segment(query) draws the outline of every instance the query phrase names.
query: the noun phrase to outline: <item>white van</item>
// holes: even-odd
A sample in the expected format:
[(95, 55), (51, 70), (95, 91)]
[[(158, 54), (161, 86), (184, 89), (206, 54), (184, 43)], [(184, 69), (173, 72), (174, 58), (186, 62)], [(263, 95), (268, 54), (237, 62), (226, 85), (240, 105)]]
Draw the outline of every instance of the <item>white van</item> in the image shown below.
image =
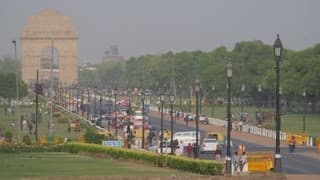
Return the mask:
[[(181, 142), (183, 146), (187, 146), (190, 142), (191, 144), (191, 145), (195, 143), (196, 143), (196, 131), (182, 131), (178, 132), (175, 132), (173, 136), (174, 141), (175, 140), (179, 140), (178, 141), (180, 147)], [(199, 143), (200, 145), (200, 130), (198, 133)]]

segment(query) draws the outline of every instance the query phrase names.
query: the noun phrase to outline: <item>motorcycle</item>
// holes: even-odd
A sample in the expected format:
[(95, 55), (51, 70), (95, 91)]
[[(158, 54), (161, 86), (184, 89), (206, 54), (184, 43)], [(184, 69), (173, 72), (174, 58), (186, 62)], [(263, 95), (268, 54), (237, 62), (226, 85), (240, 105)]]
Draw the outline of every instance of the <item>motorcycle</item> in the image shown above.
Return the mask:
[(289, 152), (294, 152), (295, 148), (295, 143), (291, 142), (289, 142)]

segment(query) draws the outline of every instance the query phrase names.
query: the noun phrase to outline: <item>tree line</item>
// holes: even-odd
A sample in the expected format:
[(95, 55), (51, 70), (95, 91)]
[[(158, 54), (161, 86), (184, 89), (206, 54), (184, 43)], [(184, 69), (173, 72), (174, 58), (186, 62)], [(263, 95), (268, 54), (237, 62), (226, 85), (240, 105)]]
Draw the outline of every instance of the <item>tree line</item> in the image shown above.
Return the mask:
[[(16, 84), (16, 74), (17, 66), (20, 70), (20, 64), (17, 65), (16, 61), (13, 58), (9, 57), (2, 57), (4, 58), (0, 58), (0, 97), (7, 98), (16, 98), (17, 87)], [(18, 82), (19, 88), (19, 97), (21, 98), (27, 95), (27, 86), (21, 79), (20, 73), (18, 73), (18, 77), (19, 83)]]
[[(213, 84), (215, 88), (214, 94), (218, 95), (225, 96), (226, 92), (226, 65), (230, 60), (233, 68), (232, 87), (233, 96), (245, 95), (246, 96), (259, 96), (258, 88), (261, 87), (261, 94), (265, 96), (273, 95), (275, 87), (275, 63), (272, 45), (268, 45), (258, 40), (254, 41), (245, 41), (237, 43), (232, 51), (228, 51), (226, 47), (220, 47), (208, 52), (201, 51), (179, 52), (175, 53), (171, 52), (157, 55), (146, 55), (138, 57), (132, 57), (128, 60), (124, 62), (109, 62), (96, 65), (96, 71), (83, 70), (79, 74), (79, 80), (82, 85), (95, 86), (93, 85), (108, 86), (148, 88), (152, 89), (170, 87), (183, 94), (188, 95), (195, 79), (199, 79), (203, 90), (210, 96)], [(320, 43), (316, 46), (299, 51), (284, 49), (282, 60), (280, 64), (280, 75), (281, 92), (282, 96), (295, 97), (301, 96), (304, 89), (309, 97), (319, 96), (320, 82)], [(245, 91), (241, 90), (244, 83)]]

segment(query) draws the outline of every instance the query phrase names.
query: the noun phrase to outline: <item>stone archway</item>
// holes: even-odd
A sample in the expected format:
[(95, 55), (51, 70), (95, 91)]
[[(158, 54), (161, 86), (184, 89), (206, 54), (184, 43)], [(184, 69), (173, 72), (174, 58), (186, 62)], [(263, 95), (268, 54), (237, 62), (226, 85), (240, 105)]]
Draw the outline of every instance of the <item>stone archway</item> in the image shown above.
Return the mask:
[[(45, 81), (55, 77), (58, 79), (58, 83), (77, 83), (78, 79), (78, 66), (77, 62), (78, 56), (78, 49), (77, 45), (78, 41), (78, 36), (75, 28), (71, 22), (71, 18), (60, 14), (52, 9), (45, 9), (37, 14), (30, 17), (29, 18), (28, 22), (23, 31), (21, 39), (22, 43), (22, 61), (21, 65), (22, 71), (22, 79), (28, 84), (33, 83), (36, 78), (36, 72), (38, 68), (40, 80)], [(49, 62), (57, 56), (57, 53), (59, 56), (58, 65), (52, 64), (52, 67), (56, 67), (58, 68), (53, 68), (48, 71), (48, 65), (44, 66), (43, 61), (45, 60)], [(53, 50), (50, 54), (51, 49)]]

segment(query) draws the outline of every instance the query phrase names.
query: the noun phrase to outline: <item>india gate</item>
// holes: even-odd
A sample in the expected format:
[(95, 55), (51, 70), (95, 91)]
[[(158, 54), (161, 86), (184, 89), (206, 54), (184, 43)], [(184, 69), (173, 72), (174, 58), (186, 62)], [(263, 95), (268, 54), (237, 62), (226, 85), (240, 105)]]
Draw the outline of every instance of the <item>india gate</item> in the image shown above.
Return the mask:
[(71, 22), (71, 18), (63, 15), (51, 9), (45, 9), (37, 14), (30, 17), (22, 33), (21, 41), (22, 45), (22, 61), (21, 65), (22, 71), (22, 80), (29, 85), (35, 82), (37, 69), (39, 72), (39, 80), (45, 83), (52, 82), (54, 86), (66, 83), (70, 84), (73, 83), (77, 83), (78, 79), (78, 67), (77, 63), (78, 55), (78, 36), (75, 28)]

